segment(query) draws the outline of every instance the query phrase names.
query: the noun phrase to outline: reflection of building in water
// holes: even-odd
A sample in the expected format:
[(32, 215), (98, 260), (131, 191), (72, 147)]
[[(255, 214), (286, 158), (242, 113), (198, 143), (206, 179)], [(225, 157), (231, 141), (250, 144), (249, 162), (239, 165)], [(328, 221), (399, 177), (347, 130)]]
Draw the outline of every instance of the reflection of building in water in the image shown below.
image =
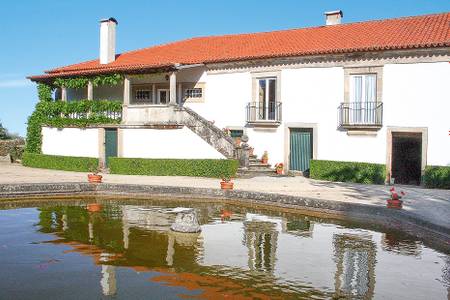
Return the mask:
[(376, 246), (370, 237), (357, 235), (345, 234), (334, 234), (333, 241), (335, 260), (337, 269), (335, 275), (335, 298), (346, 297), (368, 299), (372, 299), (374, 294), (375, 280)]
[(281, 219), (270, 218), (265, 216), (260, 216), (251, 214), (247, 214), (246, 219), (244, 222), (244, 243), (248, 249), (248, 266), (250, 270), (263, 271), (269, 273), (273, 273), (275, 267), (277, 243), (278, 239), (278, 233), (281, 229), (282, 221)]
[(382, 235), (381, 246), (383, 250), (393, 252), (404, 255), (416, 256), (420, 256), (422, 250), (422, 246), (420, 242), (412, 240), (406, 238), (402, 238), (402, 237), (392, 233), (385, 233)]
[(312, 237), (313, 233), (314, 223), (310, 221), (307, 217), (302, 217), (304, 218), (299, 218), (294, 220), (290, 220), (285, 222), (283, 222), (283, 232), (303, 237)]
[(312, 237), (313, 227), (313, 222), (311, 222), (305, 218), (300, 218), (293, 220), (288, 220), (284, 218), (247, 213), (245, 217), (244, 226), (244, 244), (248, 250), (248, 266), (250, 270), (265, 271), (272, 274), (275, 268), (276, 256), (276, 252), (278, 240), (278, 235), (281, 233), (286, 233), (304, 237)]
[[(102, 277), (100, 282), (102, 289), (103, 295), (107, 296), (111, 296), (116, 294), (117, 289), (116, 284), (116, 267), (112, 265), (110, 265), (102, 264), (102, 271), (101, 269)], [(100, 261), (105, 263), (108, 262), (110, 255), (107, 253), (102, 253), (100, 259)]]

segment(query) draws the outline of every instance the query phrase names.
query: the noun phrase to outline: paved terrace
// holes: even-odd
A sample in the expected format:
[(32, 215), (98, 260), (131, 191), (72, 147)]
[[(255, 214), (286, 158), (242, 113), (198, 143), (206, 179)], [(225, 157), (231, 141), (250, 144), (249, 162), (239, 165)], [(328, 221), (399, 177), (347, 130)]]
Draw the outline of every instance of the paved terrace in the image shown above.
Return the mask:
[[(235, 190), (273, 193), (344, 202), (356, 203), (377, 206), (386, 206), (386, 200), (389, 196), (389, 187), (381, 185), (369, 185), (342, 183), (336, 183), (309, 179), (302, 177), (259, 177), (251, 179), (235, 179)], [(404, 209), (426, 221), (448, 228), (450, 234), (450, 190), (423, 189), (419, 187), (397, 186), (398, 191), (402, 190), (406, 192)], [(87, 173), (30, 168), (15, 164), (0, 164), (0, 184), (82, 182), (87, 182)], [(105, 174), (103, 182), (111, 183), (187, 187), (219, 189), (219, 179), (206, 178), (153, 176), (120, 175)]]

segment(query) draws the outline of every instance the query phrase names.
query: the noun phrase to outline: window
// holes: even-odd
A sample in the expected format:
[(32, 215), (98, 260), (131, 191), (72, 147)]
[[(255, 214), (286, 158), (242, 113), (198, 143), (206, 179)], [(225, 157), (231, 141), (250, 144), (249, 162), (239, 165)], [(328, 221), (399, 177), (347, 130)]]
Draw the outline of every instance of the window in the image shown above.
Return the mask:
[(356, 102), (360, 103), (365, 102), (365, 103), (370, 102), (377, 102), (376, 96), (377, 92), (377, 81), (376, 74), (359, 74), (355, 75), (351, 75), (350, 88), (350, 102)]
[(189, 88), (185, 90), (185, 98), (202, 98), (202, 88)]
[(276, 78), (259, 78), (258, 81), (258, 91), (257, 95), (258, 95), (257, 103), (258, 109), (258, 119), (263, 120), (275, 120), (276, 110)]
[(243, 136), (244, 132), (243, 130), (234, 129), (230, 129), (230, 136), (233, 138), (239, 138)]
[(138, 101), (147, 102), (151, 102), (152, 97), (152, 93), (151, 90), (136, 90), (135, 93), (135, 99)]

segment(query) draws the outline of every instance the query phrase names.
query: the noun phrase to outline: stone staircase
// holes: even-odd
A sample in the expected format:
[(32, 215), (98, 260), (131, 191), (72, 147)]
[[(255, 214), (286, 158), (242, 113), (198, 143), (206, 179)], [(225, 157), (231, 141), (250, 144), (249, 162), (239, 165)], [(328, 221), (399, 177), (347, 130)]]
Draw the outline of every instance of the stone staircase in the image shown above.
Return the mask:
[(238, 178), (250, 178), (262, 176), (277, 176), (274, 170), (275, 169), (272, 169), (270, 164), (263, 164), (260, 159), (258, 159), (256, 155), (251, 155), (249, 159), (249, 167), (247, 168), (239, 168), (237, 175)]
[(244, 167), (242, 154), (245, 155), (243, 148), (236, 145), (234, 140), (211, 122), (207, 120), (190, 108), (182, 106), (174, 108), (176, 114), (178, 114), (178, 123), (184, 125), (200, 137), (219, 152), (227, 158), (240, 160), (241, 166), (238, 171), (237, 177), (242, 178), (250, 178), (260, 176), (277, 176), (276, 174), (269, 164), (263, 164), (255, 155), (251, 155), (248, 160), (248, 167)]
[(210, 145), (227, 158), (237, 158), (236, 147), (234, 141), (231, 137), (227, 135), (219, 128), (212, 123), (201, 116), (191, 109), (187, 107), (180, 107), (176, 108), (182, 112), (183, 112), (183, 118), (182, 124), (188, 128), (195, 133)]

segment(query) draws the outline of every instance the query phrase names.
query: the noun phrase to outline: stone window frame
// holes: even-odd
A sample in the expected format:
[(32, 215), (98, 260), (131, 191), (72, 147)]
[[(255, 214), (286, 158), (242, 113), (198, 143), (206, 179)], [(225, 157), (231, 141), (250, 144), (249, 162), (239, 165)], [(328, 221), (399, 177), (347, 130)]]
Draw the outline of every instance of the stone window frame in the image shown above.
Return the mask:
[(276, 93), (275, 97), (276, 103), (278, 103), (282, 102), (281, 99), (281, 71), (272, 71), (270, 72), (264, 71), (262, 72), (251, 72), (252, 80), (252, 97), (249, 102), (257, 102), (258, 96), (258, 80), (260, 79), (271, 78), (275, 78), (276, 80)]
[(357, 75), (376, 74), (376, 102), (382, 102), (383, 96), (383, 66), (372, 66), (368, 67), (344, 67), (344, 103), (350, 103), (350, 79), (352, 75)]
[[(183, 82), (182, 85), (182, 98), (183, 102), (188, 103), (204, 103), (205, 101), (205, 86), (206, 86), (205, 82)], [(190, 89), (201, 89), (202, 93), (201, 97), (186, 97), (186, 91)]]
[[(131, 91), (130, 104), (133, 105), (139, 105), (143, 104), (146, 105), (150, 105), (155, 104), (156, 100), (157, 99), (154, 99), (155, 94), (153, 90), (153, 85), (151, 84), (144, 83), (140, 84), (132, 84), (131, 87)], [(145, 91), (143, 90), (151, 92), (150, 93), (150, 99), (147, 101), (138, 100), (136, 99), (136, 95), (137, 91)]]

